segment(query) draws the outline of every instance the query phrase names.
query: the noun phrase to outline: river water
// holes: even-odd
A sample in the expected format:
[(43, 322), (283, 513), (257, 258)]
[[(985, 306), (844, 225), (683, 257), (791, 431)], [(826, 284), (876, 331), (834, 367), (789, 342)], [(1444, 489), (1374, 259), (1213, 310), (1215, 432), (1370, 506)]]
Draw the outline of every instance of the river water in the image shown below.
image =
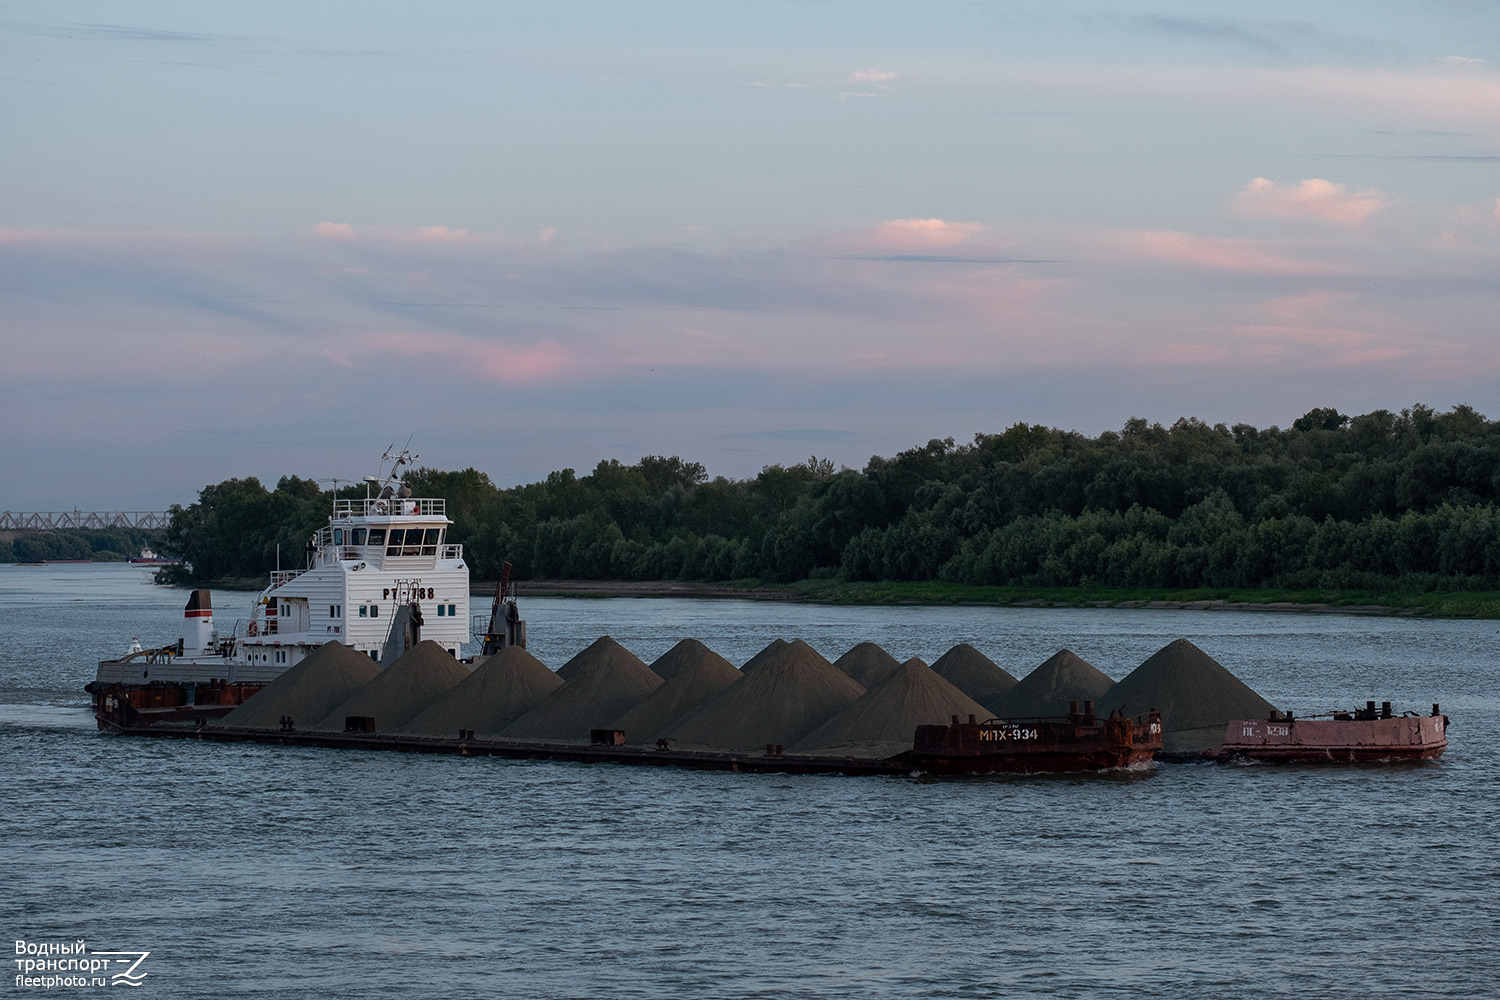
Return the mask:
[[(87, 942), (89, 950), (150, 950), (138, 996), (807, 998), (964, 997), (1483, 997), (1500, 991), (1500, 729), (1496, 677), (1497, 623), (1283, 613), (1067, 609), (830, 607), (735, 601), (524, 599), (532, 651), (553, 667), (608, 632), (649, 662), (685, 634), (700, 638), (738, 664), (775, 637), (803, 637), (831, 659), (865, 638), (929, 661), (964, 640), (1019, 675), (1065, 645), (1117, 679), (1171, 639), (1187, 636), (1275, 703), (1308, 713), (1376, 698), (1409, 710), (1440, 701), (1452, 720), (1449, 753), (1436, 764), (1349, 767), (1159, 764), (1144, 772), (954, 780), (755, 775), (123, 738), (96, 732), (82, 690), (99, 658), (179, 637), (184, 593), (150, 585), (148, 571), (121, 565), (0, 566), (0, 763), (7, 787), (0, 815), (0, 928), (7, 942)], [(220, 621), (248, 610), (251, 594), (214, 593)]]

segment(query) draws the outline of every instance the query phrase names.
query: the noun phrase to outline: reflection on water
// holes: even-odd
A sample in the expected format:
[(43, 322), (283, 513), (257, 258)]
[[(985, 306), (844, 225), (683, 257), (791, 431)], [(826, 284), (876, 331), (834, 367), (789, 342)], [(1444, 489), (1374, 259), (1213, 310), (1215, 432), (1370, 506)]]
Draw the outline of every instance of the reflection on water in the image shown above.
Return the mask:
[[(955, 780), (733, 774), (114, 738), (95, 732), (82, 708), (93, 661), (142, 642), (176, 640), (185, 593), (148, 586), (148, 572), (123, 566), (0, 567), (0, 764), (9, 778), (1, 833), (4, 927), (26, 940), (87, 940), (92, 948), (152, 949), (146, 986), (157, 996), (898, 997), (1062, 996), (1248, 997), (1485, 996), (1500, 969), (1493, 944), (1500, 932), (1500, 807), (1496, 807), (1496, 624), (1267, 613), (956, 608), (860, 608), (686, 600), (525, 600), (533, 651), (553, 667), (607, 632), (649, 661), (684, 635), (698, 636), (738, 664), (776, 636), (805, 638), (830, 658), (865, 638), (927, 660), (966, 640), (1018, 675), (1065, 645), (1116, 678), (1179, 635), (1193, 640), (1277, 704), (1306, 712), (1375, 698), (1413, 709), (1439, 700), (1454, 720), (1449, 755), (1434, 765), (1391, 767), (1157, 765), (1141, 773)], [(252, 595), (214, 593), (220, 620), (248, 609)]]

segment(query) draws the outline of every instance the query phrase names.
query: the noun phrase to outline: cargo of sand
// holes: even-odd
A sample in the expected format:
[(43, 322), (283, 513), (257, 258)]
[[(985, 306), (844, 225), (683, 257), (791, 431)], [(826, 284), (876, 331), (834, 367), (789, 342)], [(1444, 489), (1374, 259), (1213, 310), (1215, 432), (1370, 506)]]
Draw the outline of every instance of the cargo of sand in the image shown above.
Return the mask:
[(367, 656), (335, 640), (320, 646), (218, 721), (223, 726), (260, 729), (281, 729), (283, 719), (290, 718), (294, 724), (306, 728), (322, 718), (379, 674), (380, 667)]
[(850, 756), (888, 757), (912, 748), (916, 727), (923, 724), (948, 725), (954, 716), (966, 722), (972, 715), (979, 722), (990, 717), (987, 710), (916, 657), (896, 666), (896, 670), (837, 715), (789, 748), (797, 753), (833, 753)]
[(669, 659), (670, 678), (638, 704), (614, 721), (609, 728), (623, 731), (627, 742), (635, 744), (652, 744), (672, 726), (729, 686), (740, 681), (743, 676), (726, 659), (696, 640), (684, 639), (651, 665), (653, 670)]
[(449, 692), (470, 675), (468, 669), (433, 640), (423, 640), (409, 649), (352, 695), (329, 712), (311, 728), (322, 730), (343, 731), (348, 717), (371, 717), (378, 732), (394, 732)]
[(503, 729), (500, 735), (510, 739), (535, 740), (588, 741), (592, 729), (609, 728), (612, 722), (639, 703), (665, 682), (633, 654), (606, 635), (574, 657), (557, 672), (565, 681), (528, 712)]
[(987, 704), (991, 712), (1000, 719), (1061, 717), (1068, 714), (1071, 702), (1097, 701), (1113, 684), (1109, 677), (1068, 649), (1062, 649), (1050, 657), (1015, 685)]
[(1183, 637), (1160, 649), (1099, 698), (1100, 711), (1120, 710), (1131, 717), (1155, 708), (1161, 712), (1164, 731), (1164, 751), (1171, 753), (1193, 753), (1222, 742), (1227, 723), (1239, 719), (1267, 719), (1274, 706), (1206, 653)]
[(1002, 695), (1017, 685), (1019, 680), (968, 643), (959, 643), (942, 655), (931, 667), (934, 671), (981, 705), (991, 705)]
[(863, 695), (866, 690), (799, 639), (766, 653), (753, 670), (715, 696), (664, 735), (680, 745), (733, 750), (750, 750), (772, 745), (791, 746)]
[(522, 647), (511, 645), (484, 659), (465, 679), (400, 729), (406, 733), (451, 736), (463, 731), (472, 731), (478, 734), (496, 734), (537, 705), (565, 682)]

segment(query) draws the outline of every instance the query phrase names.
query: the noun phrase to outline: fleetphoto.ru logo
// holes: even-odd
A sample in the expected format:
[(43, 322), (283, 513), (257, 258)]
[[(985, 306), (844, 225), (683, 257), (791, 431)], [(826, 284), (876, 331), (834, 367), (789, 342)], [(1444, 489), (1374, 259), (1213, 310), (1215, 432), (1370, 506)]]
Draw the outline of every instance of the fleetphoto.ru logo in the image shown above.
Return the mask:
[(48, 989), (74, 987), (113, 986), (141, 986), (147, 974), (141, 967), (150, 951), (90, 951), (82, 938), (70, 943), (16, 941), (16, 986)]

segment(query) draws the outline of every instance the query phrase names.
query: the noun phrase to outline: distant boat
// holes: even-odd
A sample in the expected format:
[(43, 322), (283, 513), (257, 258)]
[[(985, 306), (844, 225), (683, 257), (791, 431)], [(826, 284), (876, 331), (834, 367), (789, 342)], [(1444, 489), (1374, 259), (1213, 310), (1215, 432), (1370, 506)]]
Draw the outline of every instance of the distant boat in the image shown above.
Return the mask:
[(182, 563), (181, 559), (158, 555), (147, 547), (143, 547), (139, 555), (128, 560), (130, 564), (149, 565), (177, 565)]

